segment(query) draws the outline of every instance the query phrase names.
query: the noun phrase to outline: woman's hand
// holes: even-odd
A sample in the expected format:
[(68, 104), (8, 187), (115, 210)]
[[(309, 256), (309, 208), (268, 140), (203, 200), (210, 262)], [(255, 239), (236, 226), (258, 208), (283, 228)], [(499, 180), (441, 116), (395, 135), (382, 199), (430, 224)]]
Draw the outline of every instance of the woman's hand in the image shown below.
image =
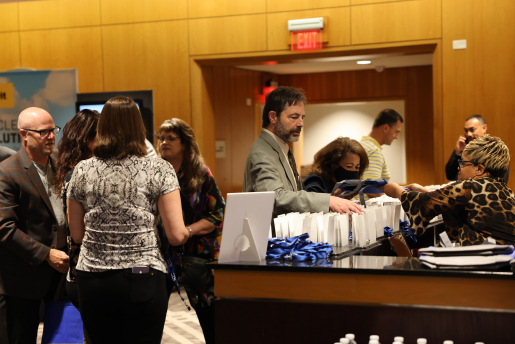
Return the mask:
[(397, 183), (391, 182), (383, 186), (383, 189), (386, 195), (393, 198), (399, 198), (399, 200), (401, 196), (403, 191), (405, 191), (404, 188), (400, 187)]
[(217, 228), (214, 224), (205, 219), (202, 219), (190, 225), (192, 229), (192, 235), (203, 235), (211, 233), (211, 232)]
[(426, 192), (430, 192), (430, 190), (424, 187), (419, 184), (414, 183), (409, 185), (408, 185), (405, 187), (409, 189), (409, 191)]

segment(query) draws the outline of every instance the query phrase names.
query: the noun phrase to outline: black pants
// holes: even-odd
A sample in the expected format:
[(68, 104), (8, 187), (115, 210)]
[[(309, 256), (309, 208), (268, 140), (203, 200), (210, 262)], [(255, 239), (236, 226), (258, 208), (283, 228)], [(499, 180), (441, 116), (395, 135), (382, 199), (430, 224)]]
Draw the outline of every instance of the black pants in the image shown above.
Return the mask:
[(159, 344), (161, 341), (167, 309), (167, 297), (165, 279), (165, 274), (152, 268), (148, 274), (133, 274), (130, 269), (101, 272), (91, 272), (77, 271), (77, 279), (79, 291), (79, 300), (82, 319), (92, 343), (97, 344), (105, 343), (110, 344), (118, 343), (122, 344), (138, 343)]
[[(206, 344), (215, 344), (215, 320), (214, 307), (213, 303), (209, 306), (205, 305), (203, 308), (199, 303), (195, 304), (192, 301), (192, 295), (186, 291), (189, 303), (195, 311), (204, 335)], [(176, 294), (175, 286), (171, 278), (166, 278), (168, 298), (174, 291)]]
[[(31, 299), (16, 297), (8, 295), (0, 294), (0, 343), (19, 344), (36, 344), (40, 310), (41, 303), (41, 299)], [(43, 299), (44, 300), (53, 300), (56, 296), (57, 289), (65, 275), (54, 270), (50, 287)]]
[[(69, 298), (71, 302), (80, 313), (78, 286), (76, 282), (72, 282), (66, 281), (66, 291)], [(85, 326), (83, 326), (83, 328), (84, 344), (90, 344), (91, 342), (87, 333)]]

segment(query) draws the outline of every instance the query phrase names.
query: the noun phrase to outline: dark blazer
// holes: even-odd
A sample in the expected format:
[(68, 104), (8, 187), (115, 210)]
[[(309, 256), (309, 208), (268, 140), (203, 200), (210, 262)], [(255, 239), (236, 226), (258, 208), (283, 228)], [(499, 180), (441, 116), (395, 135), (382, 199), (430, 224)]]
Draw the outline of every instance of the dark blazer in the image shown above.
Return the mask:
[(35, 166), (23, 147), (16, 154), (0, 163), (0, 294), (4, 294), (19, 297), (35, 299), (43, 297), (49, 288), (53, 272), (53, 268), (44, 260), (49, 253), (51, 247), (55, 248), (57, 240), (57, 221), (49, 198)]
[(11, 149), (6, 147), (0, 146), (0, 162), (8, 158), (16, 153), (17, 152)]
[(331, 180), (324, 179), (320, 176), (316, 174), (310, 174), (304, 179), (303, 184), (304, 190), (309, 191), (307, 192), (326, 193), (331, 194), (332, 191), (336, 183)]

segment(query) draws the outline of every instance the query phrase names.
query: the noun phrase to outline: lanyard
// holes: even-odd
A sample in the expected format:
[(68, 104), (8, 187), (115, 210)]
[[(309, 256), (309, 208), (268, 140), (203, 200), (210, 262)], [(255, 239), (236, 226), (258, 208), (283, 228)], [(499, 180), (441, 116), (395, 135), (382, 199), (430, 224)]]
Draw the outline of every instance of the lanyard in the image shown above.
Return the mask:
[(191, 310), (190, 306), (188, 304), (182, 296), (180, 292), (180, 289), (178, 285), (175, 270), (175, 266), (168, 250), (164, 256), (164, 259), (166, 263), (168, 271), (167, 278), (171, 278), (173, 280), (174, 284), (175, 287), (180, 297), (189, 311)]

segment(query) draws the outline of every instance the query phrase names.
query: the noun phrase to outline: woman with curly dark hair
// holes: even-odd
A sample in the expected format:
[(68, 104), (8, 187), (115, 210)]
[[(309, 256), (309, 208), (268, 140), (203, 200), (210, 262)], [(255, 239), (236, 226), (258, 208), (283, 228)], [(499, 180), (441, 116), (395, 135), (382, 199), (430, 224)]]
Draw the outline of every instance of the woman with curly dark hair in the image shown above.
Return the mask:
[[(211, 269), (205, 269), (209, 278), (203, 283), (197, 283), (187, 280), (188, 268), (193, 263), (211, 261), (218, 259), (221, 239), (223, 220), (224, 200), (209, 169), (204, 163), (198, 144), (192, 129), (187, 123), (177, 118), (173, 118), (164, 122), (159, 129), (159, 139), (158, 155), (170, 163), (174, 168), (179, 179), (181, 200), (184, 221), (190, 232), (190, 237), (183, 246), (170, 248), (169, 253), (178, 267), (182, 266), (182, 275), (179, 280), (186, 290), (190, 303), (195, 310), (204, 334), (206, 344), (214, 343), (214, 311), (212, 301), (214, 297), (214, 281), (210, 273)], [(171, 294), (170, 282), (168, 282), (168, 290)]]
[[(59, 142), (56, 165), (57, 169), (54, 179), (57, 192), (61, 194), (61, 198), (63, 202), (63, 209), (67, 217), (67, 206), (66, 197), (67, 187), (72, 175), (74, 167), (81, 161), (92, 157), (97, 133), (97, 126), (99, 118), (99, 112), (86, 109), (77, 113), (71, 120), (67, 122), (63, 130), (63, 136)], [(70, 234), (69, 228), (67, 228), (67, 246), (68, 250), (70, 267), (66, 277), (66, 285), (67, 293), (73, 304), (79, 311), (78, 290), (76, 281), (75, 270), (79, 256), (81, 245), (74, 242)], [(86, 331), (84, 331), (85, 342), (89, 342)]]
[(307, 176), (303, 182), (304, 186), (304, 190), (313, 192), (324, 193), (331, 193), (336, 183), (343, 180), (360, 179), (368, 166), (369, 162), (366, 152), (359, 142), (346, 137), (338, 137), (317, 152), (314, 157), (314, 161), (311, 167), (311, 174)]

